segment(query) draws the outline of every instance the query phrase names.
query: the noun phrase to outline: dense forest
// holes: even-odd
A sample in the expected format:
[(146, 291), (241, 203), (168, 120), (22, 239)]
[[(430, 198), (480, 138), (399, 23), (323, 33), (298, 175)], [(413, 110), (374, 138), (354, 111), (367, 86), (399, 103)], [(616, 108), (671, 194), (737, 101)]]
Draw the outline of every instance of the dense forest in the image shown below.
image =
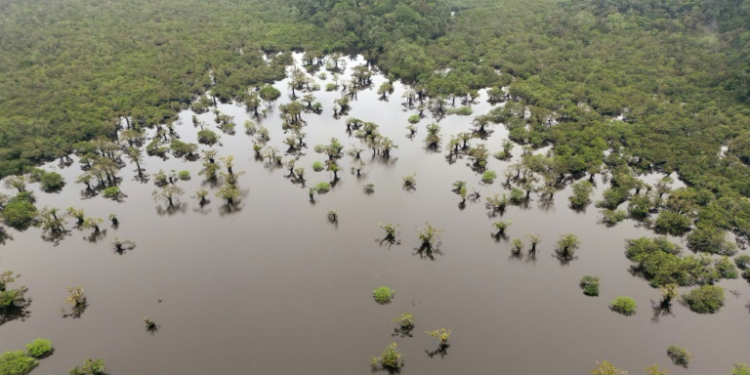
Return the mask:
[[(171, 123), (176, 113), (208, 89), (220, 101), (245, 100), (249, 89), (282, 78), (290, 57), (283, 53), (266, 60), (263, 53), (304, 50), (309, 61), (330, 53), (358, 52), (392, 76), (413, 83), (420, 94), (441, 102), (469, 96), (478, 89), (490, 87), (495, 95), (505, 86), (516, 103), (481, 120), (506, 125), (514, 142), (537, 147), (554, 144), (554, 155), (545, 168), (563, 180), (606, 171), (626, 178), (614, 178), (610, 206), (625, 201), (638, 173), (677, 171), (688, 186), (672, 200), (670, 219), (695, 220), (698, 225), (733, 231), (741, 245), (750, 233), (750, 169), (750, 60), (749, 1), (522, 1), (512, 0), (396, 1), (231, 1), (209, 2), (194, 0), (21, 2), (1, 1), (0, 46), (0, 176), (18, 173), (39, 162), (83, 151), (79, 142), (102, 137), (112, 138), (124, 121), (137, 128)], [(647, 208), (656, 213), (659, 204)]]

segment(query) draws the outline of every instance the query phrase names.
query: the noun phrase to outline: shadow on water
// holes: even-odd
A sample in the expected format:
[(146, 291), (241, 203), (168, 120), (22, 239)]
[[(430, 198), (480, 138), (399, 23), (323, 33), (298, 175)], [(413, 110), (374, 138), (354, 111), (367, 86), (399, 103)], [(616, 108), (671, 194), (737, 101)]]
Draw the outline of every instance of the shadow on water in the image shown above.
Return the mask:
[(662, 300), (658, 301), (650, 300), (651, 305), (652, 309), (652, 316), (651, 321), (654, 323), (658, 323), (662, 317), (670, 316), (675, 317), (674, 313), (672, 311), (672, 305), (670, 301)]
[(436, 255), (442, 256), (443, 254), (440, 248), (440, 243), (435, 244), (437, 245), (425, 244), (424, 243), (420, 246), (414, 248), (414, 255), (418, 255), (422, 259), (428, 259), (432, 261), (436, 260)]
[(425, 353), (429, 356), (427, 357), (433, 358), (438, 355), (441, 359), (444, 359), (448, 354), (447, 350), (451, 346), (448, 344), (440, 344), (437, 349), (430, 351), (426, 350), (425, 348)]

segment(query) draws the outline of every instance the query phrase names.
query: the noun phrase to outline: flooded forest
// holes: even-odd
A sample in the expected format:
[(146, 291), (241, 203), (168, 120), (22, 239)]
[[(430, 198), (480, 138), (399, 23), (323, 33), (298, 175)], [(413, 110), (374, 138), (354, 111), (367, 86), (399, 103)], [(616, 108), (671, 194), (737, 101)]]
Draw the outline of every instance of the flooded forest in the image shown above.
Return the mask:
[[(239, 42), (239, 33), (222, 40), (210, 30), (175, 39), (153, 35), (132, 38), (159, 60), (115, 67), (114, 50), (85, 55), (86, 43), (33, 47), (51, 53), (2, 58), (27, 73), (13, 78), (0, 68), (0, 81), (9, 91), (0, 95), (0, 210), (0, 375), (64, 373), (75, 375), (248, 373), (257, 374), (484, 374), (749, 374), (750, 350), (750, 199), (750, 119), (741, 76), (707, 72), (714, 52), (737, 44), (744, 27), (724, 9), (709, 21), (681, 8), (652, 15), (642, 10), (666, 7), (649, 1), (594, 5), (562, 1), (510, 2), (503, 22), (475, 29), (494, 5), (485, 0), (437, 1), (334, 2), (286, 0), (279, 5), (257, 0), (258, 6), (235, 18), (227, 14), (245, 7), (226, 1), (225, 19), (263, 18), (270, 29), (249, 25), (241, 30), (259, 41)], [(29, 18), (22, 5), (0, 0), (0, 9), (15, 15), (0, 23), (0, 50), (19, 51), (44, 39), (42, 30), (25, 37), (15, 31), (41, 21), (53, 30), (67, 30), (66, 12), (135, 11), (104, 2), (99, 10), (77, 0), (62, 8), (59, 20), (48, 8)], [(666, 44), (653, 65), (669, 78), (653, 81), (649, 67), (613, 67), (638, 60), (606, 58), (596, 48), (613, 48), (630, 35), (683, 38), (684, 51)], [(139, 21), (163, 32), (179, 13), (198, 24), (213, 25), (220, 17), (195, 15), (205, 4)], [(554, 61), (574, 48), (603, 65), (560, 66)], [(549, 57), (550, 46), (537, 35), (571, 41)], [(719, 68), (740, 70), (740, 51)], [(112, 22), (95, 16), (75, 32)], [(76, 61), (71, 67), (51, 66), (51, 57)], [(173, 4), (157, 2), (143, 9), (172, 9)], [(544, 52), (532, 58), (513, 45)], [(545, 23), (555, 9), (564, 9), (559, 19)], [(574, 27), (585, 40), (567, 38)], [(193, 59), (188, 46), (208, 60)], [(287, 19), (307, 22), (292, 29)], [(706, 55), (685, 57), (692, 49)], [(521, 12), (526, 5), (541, 14)], [(711, 101), (695, 99), (715, 93)]]

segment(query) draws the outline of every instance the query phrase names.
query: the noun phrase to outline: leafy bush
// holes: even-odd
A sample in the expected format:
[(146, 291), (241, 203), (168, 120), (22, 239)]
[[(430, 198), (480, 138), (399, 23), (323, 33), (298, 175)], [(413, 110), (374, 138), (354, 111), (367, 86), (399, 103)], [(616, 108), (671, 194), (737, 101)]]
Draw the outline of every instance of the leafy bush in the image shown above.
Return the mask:
[(49, 192), (50, 191), (56, 191), (62, 188), (65, 183), (63, 177), (59, 174), (55, 172), (47, 172), (42, 175), (40, 180), (39, 180), (42, 190)]
[(694, 252), (704, 252), (723, 255), (734, 255), (737, 251), (735, 244), (727, 240), (725, 231), (716, 227), (708, 225), (699, 226), (687, 236), (687, 247)]
[(489, 171), (485, 171), (482, 175), (482, 182), (490, 184), (491, 183), (496, 179), (497, 175), (495, 171), (493, 171), (487, 170)]
[(323, 170), (325, 167), (324, 163), (320, 162), (321, 161), (317, 161), (313, 163), (312, 167), (315, 172), (319, 172)]
[(722, 307), (725, 299), (724, 290), (722, 287), (711, 285), (703, 285), (682, 296), (683, 301), (685, 302), (692, 311), (703, 314), (706, 313), (715, 313)]
[(334, 83), (327, 83), (326, 86), (325, 90), (329, 92), (334, 91), (338, 88), (337, 87)]
[(690, 363), (688, 362), (692, 359), (692, 355), (685, 348), (677, 346), (669, 346), (667, 353), (668, 355), (675, 365), (679, 365), (685, 367)]
[(51, 354), (53, 350), (52, 344), (50, 340), (44, 339), (36, 339), (30, 343), (26, 345), (28, 355), (34, 358), (39, 359), (43, 358)]
[(437, 328), (436, 330), (430, 331), (426, 331), (426, 333), (432, 337), (437, 338), (439, 341), (441, 346), (446, 346), (448, 345), (448, 341), (452, 332), (448, 329), (444, 328)]
[(394, 295), (394, 291), (388, 287), (379, 287), (373, 291), (373, 296), (375, 300), (378, 304), (386, 304), (390, 303)]
[(120, 191), (119, 187), (115, 186), (111, 187), (104, 189), (102, 193), (103, 197), (110, 199), (118, 199), (120, 196)]
[(412, 330), (414, 327), (414, 317), (412, 314), (408, 313), (403, 313), (398, 317), (394, 319), (394, 322), (398, 323), (398, 328), (403, 332)]
[(582, 278), (579, 284), (579, 286), (583, 289), (583, 293), (588, 296), (599, 296), (599, 278), (597, 277), (587, 275)]
[(673, 211), (664, 210), (660, 212), (655, 221), (654, 228), (657, 233), (674, 235), (675, 236), (680, 236), (688, 232), (692, 223), (691, 219), (684, 215)]
[(94, 360), (90, 359), (86, 359), (81, 367), (77, 366), (69, 371), (69, 375), (104, 375), (105, 368), (104, 361), (101, 359)]
[(38, 366), (39, 362), (35, 359), (28, 356), (22, 351), (12, 351), (3, 353), (0, 357), (0, 375), (24, 375), (29, 374), (32, 370)]
[(570, 203), (573, 208), (581, 208), (585, 206), (590, 203), (590, 197), (593, 191), (593, 185), (588, 181), (584, 181), (575, 182), (572, 186), (573, 194), (569, 198)]
[(748, 269), (749, 266), (750, 268), (750, 255), (746, 254), (742, 254), (735, 257), (734, 261), (737, 267), (743, 270)]
[(178, 177), (179, 179), (184, 181), (192, 179), (189, 171), (181, 171), (178, 173)]
[(421, 121), (421, 117), (420, 116), (415, 114), (416, 115), (413, 115), (408, 118), (408, 122), (412, 124), (415, 124)]
[(602, 212), (602, 222), (609, 226), (613, 226), (623, 221), (627, 216), (626, 212), (622, 210), (617, 210), (603, 209)]
[(318, 194), (322, 194), (326, 193), (330, 191), (331, 187), (330, 183), (326, 182), (320, 182), (315, 186), (315, 190)]
[(384, 369), (392, 371), (396, 371), (400, 369), (403, 365), (401, 359), (403, 355), (397, 351), (397, 343), (390, 343), (382, 353), (380, 357), (373, 357), (371, 361), (371, 365), (374, 369), (380, 364)]
[(715, 262), (715, 267), (721, 277), (728, 279), (733, 279), (737, 278), (739, 274), (737, 268), (733, 262), (726, 256), (725, 256)]
[(37, 210), (33, 203), (33, 196), (27, 192), (21, 192), (9, 200), (2, 211), (6, 224), (15, 228), (24, 228), (30, 225), (37, 214)]
[(750, 375), (750, 368), (747, 364), (743, 363), (735, 363), (731, 375)]
[(623, 296), (619, 296), (610, 304), (610, 308), (614, 311), (622, 314), (627, 316), (635, 314), (636, 310), (636, 302), (631, 298)]

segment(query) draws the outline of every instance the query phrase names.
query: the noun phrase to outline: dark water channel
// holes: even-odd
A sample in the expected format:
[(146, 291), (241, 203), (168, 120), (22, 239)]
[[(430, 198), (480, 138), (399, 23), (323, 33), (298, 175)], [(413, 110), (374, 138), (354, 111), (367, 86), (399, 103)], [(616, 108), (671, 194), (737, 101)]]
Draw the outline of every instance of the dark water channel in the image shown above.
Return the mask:
[[(177, 183), (185, 190), (180, 211), (168, 213), (150, 197), (155, 184), (136, 182), (133, 164), (120, 171), (125, 199), (120, 203), (99, 196), (82, 201), (76, 178), (81, 172), (78, 162), (61, 170), (55, 162), (46, 167), (62, 173), (68, 183), (61, 193), (47, 194), (30, 184), (38, 199), (37, 207), (83, 207), (89, 216), (104, 218), (105, 237), (93, 244), (84, 238), (91, 232), (74, 230), (57, 245), (42, 240), (39, 228), (12, 233), (13, 238), (0, 248), (0, 270), (11, 269), (23, 275), (16, 284), (26, 285), (31, 302), (28, 318), (0, 325), (0, 351), (17, 350), (37, 337), (52, 339), (56, 352), (36, 369), (34, 374), (59, 374), (89, 358), (104, 358), (111, 374), (367, 374), (370, 359), (394, 341), (405, 356), (404, 374), (588, 374), (597, 361), (606, 360), (637, 375), (652, 363), (668, 367), (673, 374), (728, 374), (733, 363), (750, 361), (749, 283), (741, 279), (720, 282), (728, 291), (725, 306), (715, 315), (699, 315), (676, 303), (670, 316), (655, 316), (651, 306), (659, 300), (660, 292), (629, 272), (630, 262), (624, 257), (624, 240), (654, 234), (629, 219), (610, 229), (598, 223), (600, 214), (593, 204), (582, 214), (567, 208), (570, 187), (555, 194), (553, 205), (542, 206), (538, 194), (532, 194), (528, 209), (510, 205), (503, 219), (512, 221), (507, 241), (497, 242), (484, 203), (485, 197), (502, 192), (503, 170), (514, 161), (489, 160), (488, 169), (498, 171), (498, 179), (491, 185), (482, 184), (466, 158), (448, 165), (443, 149), (451, 134), (469, 130), (471, 119), (492, 109), (484, 92), (473, 106), (473, 116), (448, 116), (441, 120), (442, 147), (438, 153), (425, 150), (425, 125), (435, 120), (424, 118), (413, 141), (407, 138), (407, 118), (416, 112), (402, 108), (404, 87), (398, 82), (388, 101), (377, 100), (376, 88), (384, 79), (378, 75), (371, 90), (360, 92), (348, 115), (380, 124), (380, 132), (400, 146), (387, 161), (364, 150), (365, 172), (361, 179), (349, 173), (352, 157), (341, 158), (340, 180), (331, 191), (309, 203), (307, 189), (288, 180), (286, 168), (271, 168), (253, 158), (252, 139), (241, 126), (250, 116), (238, 105), (219, 105), (219, 110), (236, 118), (236, 135), (222, 134), (219, 156), (233, 155), (243, 196), (239, 209), (228, 211), (209, 185), (211, 203), (202, 208), (191, 197), (202, 185), (200, 160), (146, 158), (147, 172), (189, 170), (193, 179)], [(326, 159), (311, 148), (337, 136), (346, 147), (361, 141), (345, 134), (345, 117), (334, 120), (331, 106), (340, 93), (321, 91), (313, 93), (324, 106), (322, 114), (304, 114), (307, 149), (296, 165), (306, 167), (307, 187), (332, 178), (329, 172), (312, 172), (311, 163)], [(416, 229), (427, 221), (442, 230), (440, 253), (431, 260), (414, 253), (419, 244)], [(67, 295), (66, 286), (83, 285), (90, 305), (79, 319), (63, 318), (60, 310)], [(563, 266), (552, 254), (554, 243), (565, 232), (578, 235), (582, 243), (577, 259)], [(534, 233), (542, 238), (537, 258), (511, 256), (510, 240)], [(464, 180), (483, 195), (480, 201), (459, 209), (460, 198), (450, 190), (454, 180)], [(629, 318), (610, 311), (607, 305), (618, 295), (629, 295), (638, 303), (638, 312)], [(424, 331), (447, 326), (453, 333), (445, 356), (426, 354), (439, 346)], [(393, 337), (394, 319), (403, 312), (415, 314), (414, 337)], [(688, 369), (672, 365), (666, 353), (668, 345), (684, 346), (695, 355)], [(260, 123), (270, 130), (272, 146), (286, 150), (277, 109)], [(380, 222), (400, 223), (399, 245), (381, 246)], [(586, 274), (601, 277), (600, 297), (584, 297), (577, 283)], [(176, 128), (183, 141), (196, 143), (196, 130), (191, 124), (192, 111), (184, 111)], [(391, 304), (380, 306), (372, 300), (372, 289), (388, 285), (397, 292)], [(508, 131), (498, 126), (486, 143), (492, 153), (499, 151)], [(134, 240), (138, 247), (120, 256), (111, 249), (113, 238)], [(402, 177), (416, 172), (417, 190), (403, 190)], [(148, 315), (160, 325), (156, 334), (147, 332), (141, 319)], [(327, 221), (326, 213), (335, 207), (340, 216), (337, 226)], [(288, 102), (285, 80), (274, 85), (285, 93), (274, 105)], [(105, 218), (115, 212), (121, 223), (115, 230)], [(199, 115), (218, 134), (211, 112)], [(374, 194), (364, 194), (363, 186), (374, 183)], [(599, 179), (596, 200), (607, 185)], [(516, 159), (522, 150), (517, 145), (512, 151)]]

